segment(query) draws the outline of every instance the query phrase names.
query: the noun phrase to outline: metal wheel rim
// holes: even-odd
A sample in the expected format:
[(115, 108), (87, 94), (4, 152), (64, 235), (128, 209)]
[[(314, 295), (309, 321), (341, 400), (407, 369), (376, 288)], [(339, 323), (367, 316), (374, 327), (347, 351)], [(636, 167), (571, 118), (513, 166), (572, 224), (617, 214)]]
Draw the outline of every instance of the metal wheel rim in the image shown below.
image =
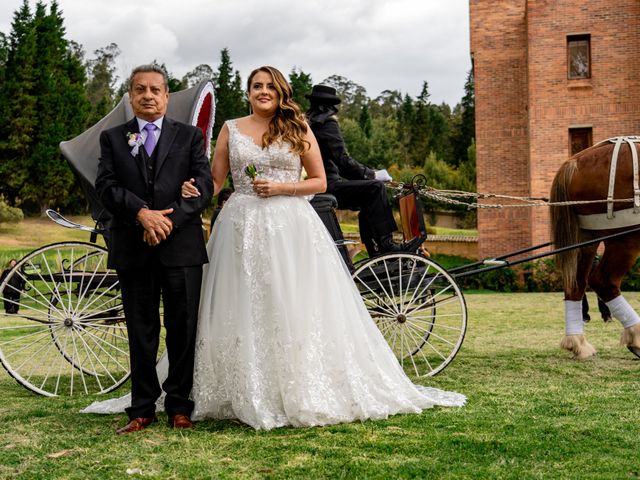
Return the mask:
[(467, 318), (466, 304), (462, 292), (453, 278), (437, 263), (420, 255), (404, 253), (392, 253), (370, 259), (359, 265), (352, 276), (370, 314), (401, 365), (409, 375), (422, 376), (432, 376), (443, 370), (453, 359), (461, 347), (466, 332)]
[(0, 286), (0, 299), (5, 300), (4, 289), (15, 275), (25, 283), (19, 304), (19, 315), (0, 314), (0, 362), (12, 377), (31, 391), (46, 396), (107, 393), (117, 388), (129, 378), (128, 339), (116, 274), (106, 268), (107, 251), (103, 247), (83, 242), (64, 242), (45, 246), (28, 254), (13, 268)]

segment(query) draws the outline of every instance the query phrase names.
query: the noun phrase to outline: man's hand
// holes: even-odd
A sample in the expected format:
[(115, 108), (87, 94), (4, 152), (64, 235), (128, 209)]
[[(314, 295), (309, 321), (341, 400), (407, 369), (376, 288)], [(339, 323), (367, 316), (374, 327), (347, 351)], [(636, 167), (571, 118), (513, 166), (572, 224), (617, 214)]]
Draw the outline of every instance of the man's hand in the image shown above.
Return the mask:
[(156, 236), (154, 240), (151, 238), (148, 231), (144, 229), (143, 234), (143, 241), (149, 245), (151, 246), (155, 246), (159, 244), (160, 243)]
[(386, 169), (383, 169), (375, 171), (375, 179), (384, 182), (389, 182), (393, 180)]
[(166, 239), (173, 229), (173, 222), (166, 216), (173, 212), (173, 209), (157, 210), (151, 210), (147, 208), (143, 208), (139, 210), (136, 218), (143, 227), (145, 231), (143, 235), (143, 240), (148, 244), (152, 246), (158, 245), (162, 241)]

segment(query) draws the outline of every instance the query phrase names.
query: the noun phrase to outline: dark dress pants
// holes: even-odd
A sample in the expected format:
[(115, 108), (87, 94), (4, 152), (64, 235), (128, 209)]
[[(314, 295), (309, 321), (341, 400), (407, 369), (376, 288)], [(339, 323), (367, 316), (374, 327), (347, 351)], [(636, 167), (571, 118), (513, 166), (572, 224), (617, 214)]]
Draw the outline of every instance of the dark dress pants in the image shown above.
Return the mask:
[(169, 361), (169, 373), (161, 388), (166, 393), (165, 408), (168, 416), (179, 414), (190, 415), (194, 404), (189, 398), (193, 381), (195, 341), (202, 274), (202, 266), (176, 267), (166, 267), (153, 260), (146, 268), (120, 269), (117, 272), (121, 288), (129, 340), (132, 392), (131, 406), (126, 410), (129, 418), (152, 417), (155, 412), (155, 403), (161, 392), (156, 370), (156, 359), (159, 345), (160, 327), (159, 307), (162, 296), (164, 311), (164, 323), (166, 331), (166, 345)]
[(16, 276), (14, 276), (5, 287), (4, 291), (0, 292), (4, 298), (4, 306), (6, 314), (17, 314), (19, 311), (19, 304), (21, 296), (21, 291), (23, 287), (22, 283), (11, 280), (16, 280)]
[(361, 240), (369, 253), (373, 254), (372, 239), (378, 243), (383, 238), (393, 233), (397, 227), (387, 195), (385, 184), (377, 180), (341, 180), (328, 182), (327, 192), (335, 196), (338, 202), (338, 209), (359, 210), (359, 224)]
[[(19, 310), (20, 293), (14, 294), (16, 293), (7, 292), (3, 294), (4, 298), (4, 306), (6, 314), (17, 314)], [(10, 289), (5, 289), (8, 290)]]

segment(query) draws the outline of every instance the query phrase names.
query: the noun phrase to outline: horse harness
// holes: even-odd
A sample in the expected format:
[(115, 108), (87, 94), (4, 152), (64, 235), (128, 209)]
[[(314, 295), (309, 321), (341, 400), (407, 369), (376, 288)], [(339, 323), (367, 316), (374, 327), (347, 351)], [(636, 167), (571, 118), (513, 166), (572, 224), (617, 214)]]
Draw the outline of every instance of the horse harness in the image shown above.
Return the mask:
[[(620, 228), (639, 225), (640, 223), (640, 188), (638, 179), (639, 173), (637, 144), (640, 143), (640, 136), (621, 136), (607, 139), (602, 141), (595, 145), (596, 146), (609, 142), (615, 144), (611, 159), (607, 200), (607, 212), (602, 214), (578, 215), (581, 228), (588, 230), (600, 230)], [(613, 210), (615, 201), (614, 196), (615, 179), (619, 152), (623, 144), (627, 144), (631, 150), (633, 170), (633, 207), (616, 211)]]

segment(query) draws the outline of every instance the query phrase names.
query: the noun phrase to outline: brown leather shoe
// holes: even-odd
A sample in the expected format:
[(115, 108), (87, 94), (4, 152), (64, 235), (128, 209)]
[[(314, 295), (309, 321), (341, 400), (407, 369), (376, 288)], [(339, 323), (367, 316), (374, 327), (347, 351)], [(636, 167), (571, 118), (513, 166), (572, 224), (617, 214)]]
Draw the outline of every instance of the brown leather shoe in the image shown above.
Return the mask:
[(169, 424), (172, 428), (183, 429), (188, 429), (193, 428), (193, 424), (189, 416), (181, 414), (177, 414), (169, 418)]
[(157, 421), (157, 416), (151, 417), (140, 417), (132, 419), (127, 425), (121, 428), (116, 431), (117, 434), (123, 434), (135, 432), (142, 430), (147, 427), (151, 424)]

